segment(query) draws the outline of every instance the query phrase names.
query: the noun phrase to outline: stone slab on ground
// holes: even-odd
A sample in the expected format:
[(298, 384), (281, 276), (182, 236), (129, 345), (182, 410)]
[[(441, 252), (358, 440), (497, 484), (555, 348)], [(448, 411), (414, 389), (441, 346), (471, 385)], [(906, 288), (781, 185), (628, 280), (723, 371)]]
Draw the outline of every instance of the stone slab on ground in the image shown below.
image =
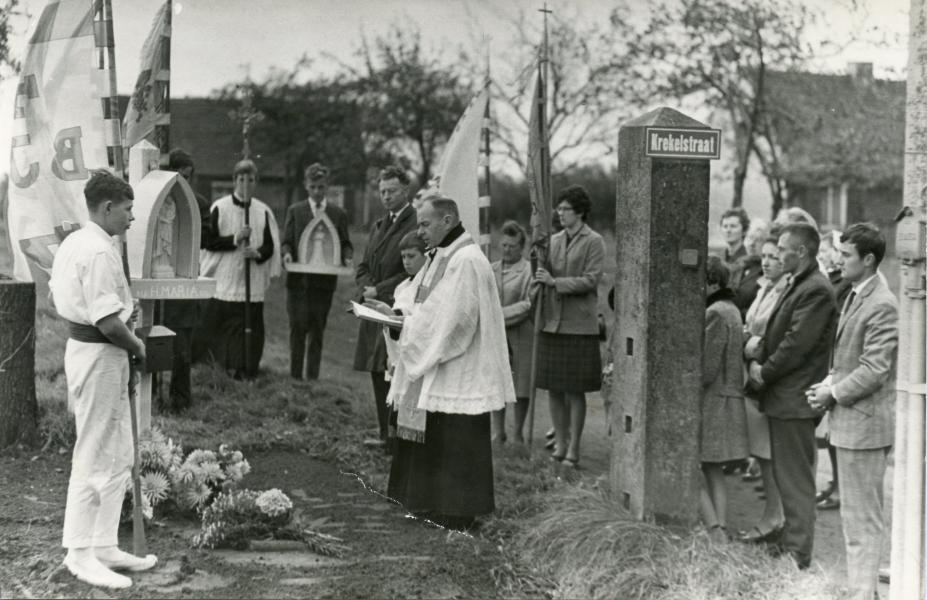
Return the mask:
[(379, 555), (371, 559), (377, 561), (400, 562), (408, 562), (412, 561), (421, 562), (429, 562), (434, 560), (433, 556), (399, 555)]
[(344, 560), (325, 556), (309, 552), (284, 552), (278, 553), (223, 550), (213, 552), (214, 556), (227, 563), (235, 565), (260, 566), (268, 565), (286, 568), (307, 568), (340, 567), (350, 563)]
[(224, 588), (233, 584), (233, 579), (198, 569), (191, 573), (184, 569), (180, 560), (171, 560), (157, 566), (151, 571), (130, 574), (136, 586), (166, 594), (177, 594), (186, 590), (195, 591), (209, 591)]
[(288, 578), (280, 580), (280, 584), (284, 585), (302, 587), (317, 585), (324, 582), (341, 578), (341, 576), (331, 576), (329, 577), (304, 577)]

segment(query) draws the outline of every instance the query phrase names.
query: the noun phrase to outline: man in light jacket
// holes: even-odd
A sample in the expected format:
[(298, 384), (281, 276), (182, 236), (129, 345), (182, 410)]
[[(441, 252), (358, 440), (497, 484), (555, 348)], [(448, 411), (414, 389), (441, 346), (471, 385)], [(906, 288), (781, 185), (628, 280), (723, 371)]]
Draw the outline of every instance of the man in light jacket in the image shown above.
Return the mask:
[(830, 410), (830, 441), (836, 447), (838, 467), (841, 475), (842, 519), (846, 548), (849, 592), (853, 600), (870, 600), (875, 597), (884, 528), (883, 482), (886, 468), (886, 458), (893, 441), (894, 378), (898, 343), (898, 313), (897, 300), (877, 270), (885, 252), (885, 240), (879, 230), (870, 223), (852, 225), (841, 237), (842, 274), (853, 286), (841, 313), (832, 352), (830, 376), (807, 392), (809, 405), (819, 411)]

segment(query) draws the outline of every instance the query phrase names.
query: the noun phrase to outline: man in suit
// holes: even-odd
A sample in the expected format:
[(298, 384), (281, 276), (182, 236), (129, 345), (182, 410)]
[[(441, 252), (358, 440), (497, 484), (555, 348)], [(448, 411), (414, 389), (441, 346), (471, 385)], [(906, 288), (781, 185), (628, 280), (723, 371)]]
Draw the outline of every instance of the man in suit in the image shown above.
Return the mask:
[[(306, 378), (310, 380), (318, 379), (325, 328), (337, 282), (337, 275), (288, 272), (286, 280), (287, 294), (287, 309), (290, 322), (290, 342), (291, 376), (296, 379), (303, 378), (304, 366)], [(327, 203), (326, 196), (329, 174), (329, 169), (317, 162), (305, 168), (304, 184), (309, 196), (306, 201), (293, 204), (287, 210), (281, 244), (283, 265), (295, 260), (300, 237), (308, 224), (315, 218), (324, 213), (335, 227), (339, 238), (343, 266), (352, 266), (353, 249), (348, 232), (348, 217), (341, 208)], [(307, 354), (306, 349), (307, 335), (309, 339)]]
[(886, 467), (886, 458), (893, 441), (894, 381), (898, 341), (898, 311), (897, 300), (877, 270), (884, 255), (886, 243), (879, 229), (868, 223), (851, 225), (841, 237), (842, 276), (853, 285), (841, 312), (833, 348), (831, 368), (829, 376), (807, 392), (809, 405), (816, 411), (830, 410), (830, 441), (836, 448), (838, 465), (841, 475), (842, 506), (841, 513), (846, 549), (849, 592), (852, 600), (872, 600), (876, 595), (880, 557), (884, 528), (883, 505), (883, 483)]
[[(390, 166), (380, 171), (378, 187), (381, 201), (388, 213), (376, 222), (370, 236), (363, 259), (356, 269), (356, 278), (359, 300), (372, 299), (392, 305), (394, 288), (407, 276), (403, 266), (399, 244), (404, 235), (417, 227), (416, 213), (410, 204), (410, 178), (400, 167)], [(385, 379), (386, 365), (386, 349), (380, 325), (367, 321), (360, 321), (354, 364), (356, 370), (370, 372), (372, 381), (379, 428), (379, 438), (365, 441), (367, 445), (385, 446), (388, 433), (389, 410), (386, 401), (390, 383)]]
[(775, 552), (789, 552), (801, 569), (810, 566), (815, 523), (815, 427), (821, 416), (806, 403), (805, 391), (827, 374), (830, 345), (836, 321), (836, 307), (832, 289), (825, 275), (820, 272), (816, 258), (820, 241), (816, 227), (806, 223), (790, 223), (783, 227), (778, 242), (778, 249), (785, 272), (791, 275), (791, 281), (774, 308), (763, 337), (756, 348), (747, 348), (746, 355), (757, 358), (749, 364), (750, 385), (759, 390), (758, 396), (769, 423), (773, 474), (780, 491), (785, 520), (783, 533), (771, 549)]

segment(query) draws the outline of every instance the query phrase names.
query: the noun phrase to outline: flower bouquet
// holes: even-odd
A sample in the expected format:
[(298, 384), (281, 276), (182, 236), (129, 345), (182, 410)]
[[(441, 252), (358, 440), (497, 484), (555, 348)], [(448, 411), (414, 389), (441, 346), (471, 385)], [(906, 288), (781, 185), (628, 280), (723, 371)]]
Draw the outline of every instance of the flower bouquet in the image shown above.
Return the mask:
[[(200, 449), (193, 450), (185, 459), (181, 444), (175, 443), (156, 428), (152, 428), (140, 441), (139, 447), (140, 459), (140, 475), (143, 506), (143, 513), (147, 519), (153, 518), (155, 507), (165, 508), (171, 506), (183, 511), (202, 512), (220, 492), (233, 489), (251, 469), (240, 451), (232, 450), (225, 444), (221, 445), (217, 452)], [(131, 518), (131, 494), (131, 487), (126, 491), (130, 501), (123, 503), (123, 521)]]
[(333, 556), (341, 556), (345, 549), (339, 538), (302, 528), (294, 517), (292, 501), (281, 491), (275, 488), (262, 492), (244, 489), (221, 492), (202, 513), (202, 528), (193, 541), (194, 547), (245, 549), (252, 540), (295, 540), (304, 543), (308, 549), (318, 553)]

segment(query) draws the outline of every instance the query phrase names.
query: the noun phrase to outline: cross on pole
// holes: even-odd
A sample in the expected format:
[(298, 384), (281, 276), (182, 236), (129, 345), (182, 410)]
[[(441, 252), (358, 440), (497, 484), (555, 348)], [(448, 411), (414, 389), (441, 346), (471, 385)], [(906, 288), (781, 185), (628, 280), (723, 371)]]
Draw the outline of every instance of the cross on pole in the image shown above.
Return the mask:
[[(253, 90), (250, 85), (250, 81), (237, 87), (242, 96), (242, 105), (230, 114), (233, 119), (241, 123), (243, 140), (242, 160), (249, 160), (251, 153), (249, 139), (252, 126), (264, 119), (264, 115), (253, 107)], [(252, 332), (250, 311), (251, 295), (251, 260), (246, 256), (244, 260), (245, 281), (244, 340), (244, 367), (245, 377), (249, 376)], [(251, 185), (246, 176), (242, 188), (242, 201), (244, 213), (244, 228), (250, 228)], [(246, 246), (250, 241), (245, 241)]]

